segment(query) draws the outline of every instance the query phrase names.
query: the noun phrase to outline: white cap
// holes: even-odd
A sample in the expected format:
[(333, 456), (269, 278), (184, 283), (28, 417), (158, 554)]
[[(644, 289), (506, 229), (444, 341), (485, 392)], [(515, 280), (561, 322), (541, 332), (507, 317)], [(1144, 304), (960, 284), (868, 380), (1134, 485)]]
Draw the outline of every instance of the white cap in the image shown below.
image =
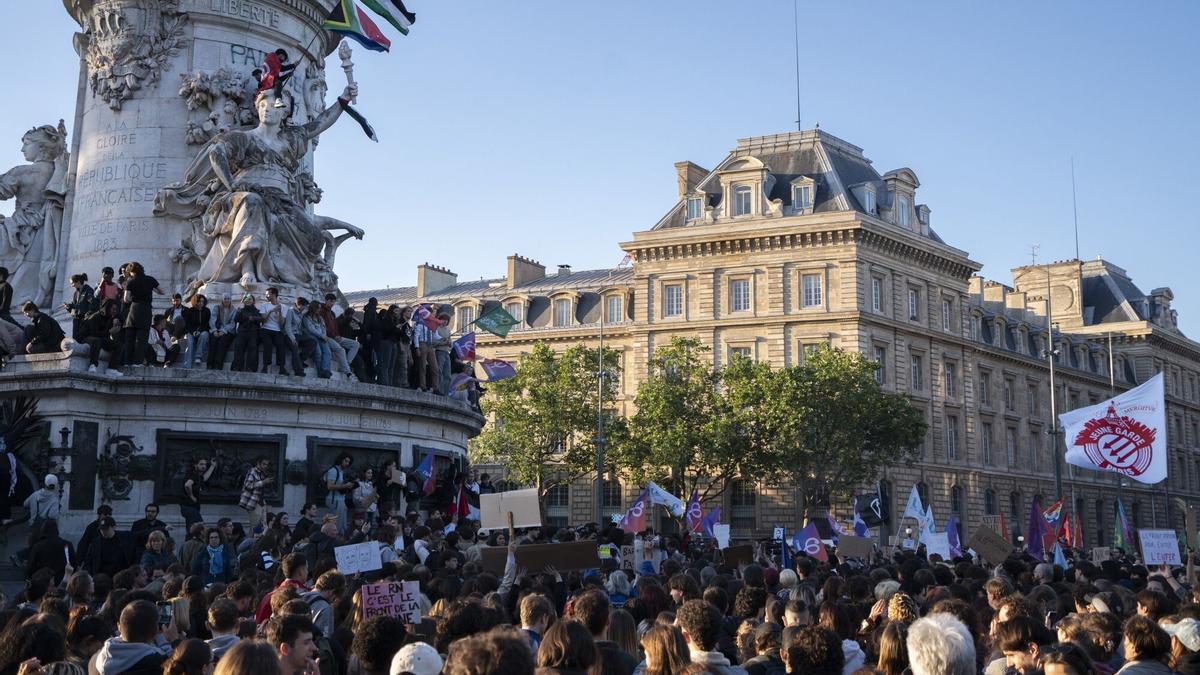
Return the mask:
[(45, 487), (58, 486), (59, 482), (58, 477), (53, 474), (46, 474), (44, 481)]
[(424, 642), (418, 642), (409, 644), (400, 649), (393, 658), (390, 669), (390, 675), (399, 675), (407, 672), (416, 675), (438, 675), (441, 671), (444, 664), (442, 659), (436, 649)]
[(1190, 651), (1195, 652), (1200, 651), (1200, 622), (1191, 618), (1185, 618), (1173, 624), (1162, 623), (1160, 625), (1163, 630), (1174, 637)]

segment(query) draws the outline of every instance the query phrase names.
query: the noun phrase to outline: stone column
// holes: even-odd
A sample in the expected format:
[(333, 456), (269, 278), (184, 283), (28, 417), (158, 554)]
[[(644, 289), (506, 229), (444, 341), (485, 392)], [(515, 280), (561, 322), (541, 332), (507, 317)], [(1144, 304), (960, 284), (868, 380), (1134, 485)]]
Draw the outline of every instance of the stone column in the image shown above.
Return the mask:
[(269, 51), (284, 48), (291, 62), (302, 61), (289, 86), (295, 97), (299, 122), (307, 118), (306, 95), (318, 78), (323, 82), (323, 58), (337, 43), (320, 25), (336, 0), (64, 0), (64, 5), (82, 27), (75, 44), (86, 66), (86, 92), (82, 92), (72, 135), (78, 146), (73, 184), (68, 199), (69, 222), (65, 222), (59, 279), (81, 272), (98, 281), (100, 268), (137, 260), (169, 291), (177, 290), (199, 263), (187, 248), (194, 223), (153, 214), (155, 196), (165, 184), (181, 181), (202, 145), (218, 131), (254, 121), (245, 117), (251, 108), (255, 85), (251, 73)]

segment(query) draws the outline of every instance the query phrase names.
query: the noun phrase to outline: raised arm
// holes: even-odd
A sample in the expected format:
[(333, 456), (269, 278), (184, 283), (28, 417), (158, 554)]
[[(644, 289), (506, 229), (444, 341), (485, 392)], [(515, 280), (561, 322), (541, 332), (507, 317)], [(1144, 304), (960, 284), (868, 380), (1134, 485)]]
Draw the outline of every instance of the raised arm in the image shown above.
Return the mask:
[(305, 124), (303, 128), (310, 139), (318, 136), (332, 126), (341, 115), (343, 111), (343, 106), (356, 96), (358, 91), (357, 85), (348, 85), (341, 96), (330, 106), (311, 121)]

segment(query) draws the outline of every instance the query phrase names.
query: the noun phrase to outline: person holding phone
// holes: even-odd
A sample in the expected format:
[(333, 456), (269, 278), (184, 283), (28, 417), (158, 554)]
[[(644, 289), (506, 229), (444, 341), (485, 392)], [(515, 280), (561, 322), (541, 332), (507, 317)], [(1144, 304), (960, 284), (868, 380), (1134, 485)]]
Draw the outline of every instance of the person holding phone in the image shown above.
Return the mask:
[[(95, 671), (101, 675), (117, 675), (122, 673), (134, 675), (148, 675), (161, 672), (162, 664), (171, 654), (171, 644), (179, 638), (173, 615), (168, 615), (166, 611), (147, 600), (137, 600), (130, 603), (122, 610), (118, 622), (118, 636), (108, 639), (95, 657)], [(169, 611), (171, 604), (165, 603)]]

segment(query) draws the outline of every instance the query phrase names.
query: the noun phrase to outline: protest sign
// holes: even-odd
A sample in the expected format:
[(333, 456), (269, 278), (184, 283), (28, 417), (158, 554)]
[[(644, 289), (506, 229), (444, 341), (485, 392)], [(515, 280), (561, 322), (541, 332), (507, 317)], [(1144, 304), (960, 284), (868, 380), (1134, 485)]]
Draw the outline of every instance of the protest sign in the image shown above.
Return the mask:
[[(590, 541), (586, 541), (543, 544), (520, 545), (516, 549), (516, 557), (517, 565), (532, 574), (539, 573), (549, 565), (561, 572), (573, 570), (600, 568), (599, 550), (594, 540)], [(507, 558), (507, 547), (493, 546), (481, 548), (481, 561), (485, 570), (498, 576), (503, 574)]]
[(374, 571), (382, 568), (381, 554), (378, 542), (369, 541), (357, 544), (335, 547), (334, 552), (338, 571), (345, 575), (351, 575), (356, 573)]
[(906, 538), (901, 541), (900, 546), (903, 550), (915, 550), (915, 541), (910, 538)]
[(1098, 565), (1111, 559), (1111, 553), (1112, 549), (1109, 547), (1094, 547), (1091, 552), (1092, 562)]
[(388, 616), (397, 617), (407, 624), (417, 624), (421, 622), (419, 581), (407, 581), (405, 582), (387, 582), (364, 585), (361, 590), (363, 609), (363, 620), (378, 616)]
[(480, 495), (480, 528), (489, 530), (509, 528), (508, 513), (513, 513), (512, 526), (516, 528), (536, 527), (542, 524), (540, 511), (538, 490), (534, 488)]
[(729, 547), (730, 535), (730, 524), (716, 523), (712, 527), (714, 537), (717, 542), (718, 548), (724, 549)]
[(612, 550), (606, 545), (602, 545), (598, 547), (598, 556), (600, 560), (607, 560), (612, 559)]
[(781, 527), (773, 527), (773, 541), (783, 541), (785, 537), (785, 528)]
[(634, 545), (624, 545), (620, 547), (621, 561), (621, 569), (627, 571), (631, 571), (635, 570), (638, 563)]
[(723, 558), (726, 564), (733, 566), (752, 563), (754, 558), (754, 549), (752, 544), (744, 544), (743, 545), (731, 546), (724, 549), (723, 554)]
[(981, 526), (987, 527), (1003, 537), (1003, 528), (1001, 518), (999, 515), (986, 515), (981, 517), (980, 522)]
[(928, 533), (922, 538), (922, 542), (926, 547), (926, 551), (927, 555), (938, 554), (945, 560), (950, 560), (950, 549), (948, 539), (948, 535), (945, 531), (938, 533)]
[(844, 558), (849, 558), (853, 557), (862, 558), (869, 558), (873, 551), (873, 541), (869, 538), (847, 535), (839, 536), (839, 541), (837, 549), (840, 556)]
[(975, 550), (983, 560), (993, 565), (997, 565), (1005, 561), (1012, 552), (1013, 548), (1012, 544), (990, 528), (978, 527), (973, 530), (968, 547)]
[(1180, 549), (1177, 535), (1175, 531), (1162, 529), (1139, 529), (1139, 535), (1144, 565), (1148, 567), (1160, 565), (1164, 563), (1171, 565), (1182, 565), (1182, 560), (1180, 554)]

